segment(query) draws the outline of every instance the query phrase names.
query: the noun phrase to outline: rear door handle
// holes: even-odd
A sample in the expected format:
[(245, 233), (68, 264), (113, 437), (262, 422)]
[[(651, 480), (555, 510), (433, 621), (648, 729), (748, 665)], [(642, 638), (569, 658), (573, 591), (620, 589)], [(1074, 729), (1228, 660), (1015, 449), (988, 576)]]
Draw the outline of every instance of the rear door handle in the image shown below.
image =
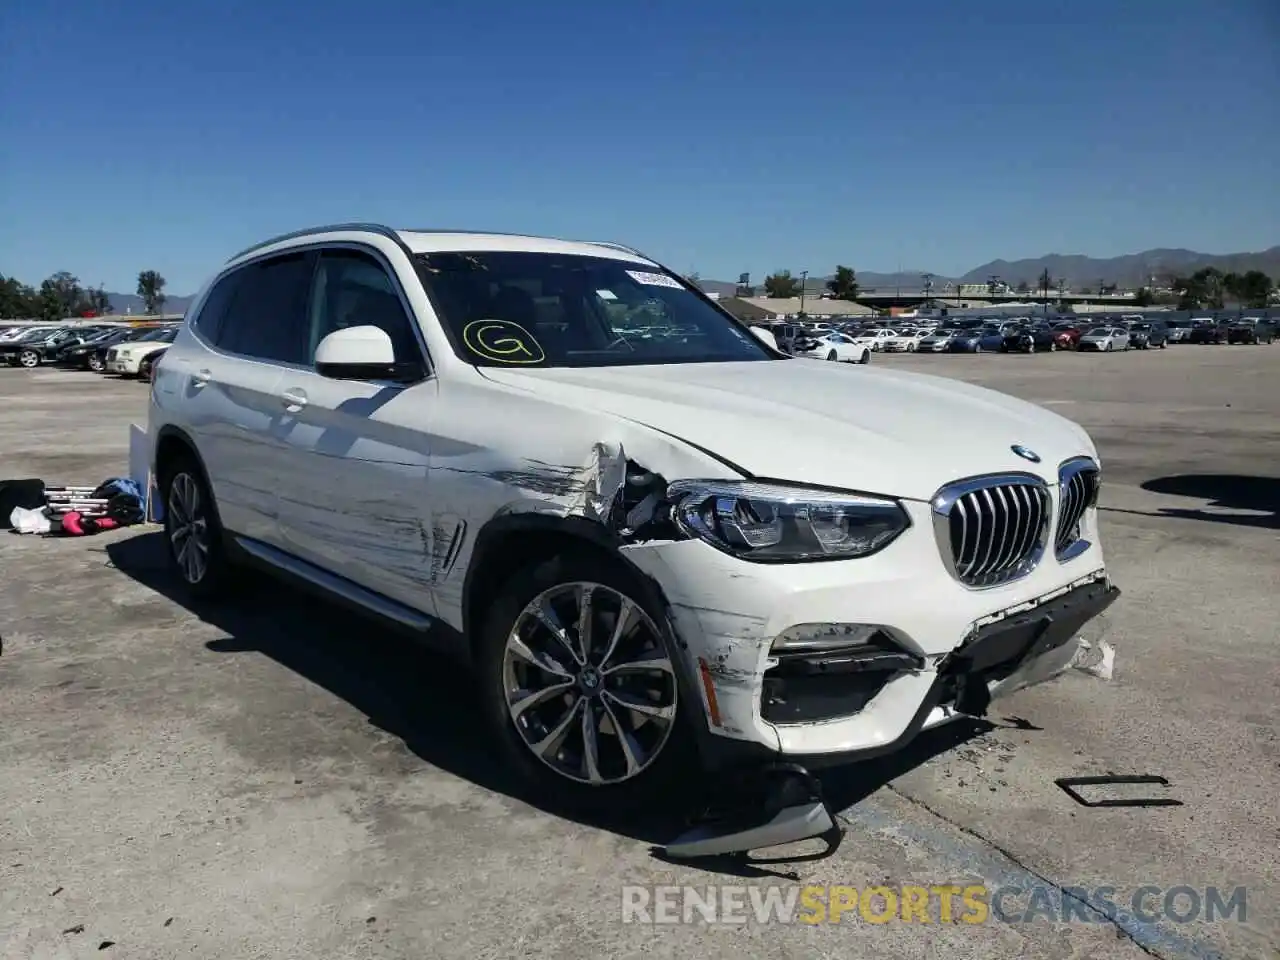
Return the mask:
[(281, 396), (281, 401), (287, 409), (292, 411), (301, 409), (307, 405), (308, 401), (306, 394), (301, 389), (294, 389), (286, 390)]

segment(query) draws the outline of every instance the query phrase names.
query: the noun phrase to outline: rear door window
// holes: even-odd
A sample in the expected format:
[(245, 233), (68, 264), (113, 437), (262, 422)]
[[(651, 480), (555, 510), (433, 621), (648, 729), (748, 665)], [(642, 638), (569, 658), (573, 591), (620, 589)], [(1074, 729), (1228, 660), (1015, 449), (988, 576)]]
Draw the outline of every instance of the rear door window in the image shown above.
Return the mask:
[(300, 365), (308, 363), (308, 328), (307, 309), (315, 254), (302, 252), (272, 258), (248, 265), (238, 271), (239, 279), (218, 336), (217, 345), (226, 351), (254, 359)]

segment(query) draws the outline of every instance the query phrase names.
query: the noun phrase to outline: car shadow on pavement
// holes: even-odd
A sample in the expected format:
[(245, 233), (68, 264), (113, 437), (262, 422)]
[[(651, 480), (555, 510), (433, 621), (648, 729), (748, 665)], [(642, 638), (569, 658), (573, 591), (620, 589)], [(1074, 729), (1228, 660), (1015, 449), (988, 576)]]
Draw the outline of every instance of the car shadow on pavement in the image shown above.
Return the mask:
[(1209, 500), (1214, 507), (1255, 512), (1251, 515), (1217, 513), (1196, 509), (1161, 507), (1159, 515), (1273, 529), (1280, 529), (1280, 478), (1222, 474), (1188, 474), (1162, 477), (1144, 482), (1141, 486), (1146, 491), (1167, 495)]
[[(441, 770), (564, 819), (651, 844), (666, 844), (688, 827), (691, 809), (698, 801), (696, 786), (640, 819), (587, 818), (531, 795), (499, 764), (497, 747), (490, 741), (480, 720), (471, 680), (460, 681), (464, 667), (454, 665), (438, 653), (339, 606), (272, 579), (245, 586), (243, 595), (231, 601), (198, 603), (187, 600), (167, 566), (161, 532), (149, 532), (111, 542), (104, 547), (112, 565), (122, 573), (180, 605), (226, 635), (204, 643), (207, 650), (224, 654), (260, 653), (338, 697), (365, 715), (372, 725), (400, 739), (417, 757)], [(893, 779), (993, 728), (983, 721), (958, 721), (920, 735), (909, 747), (886, 757), (820, 772), (829, 805), (838, 812), (857, 804)], [(717, 872), (760, 871), (726, 864), (704, 864)]]

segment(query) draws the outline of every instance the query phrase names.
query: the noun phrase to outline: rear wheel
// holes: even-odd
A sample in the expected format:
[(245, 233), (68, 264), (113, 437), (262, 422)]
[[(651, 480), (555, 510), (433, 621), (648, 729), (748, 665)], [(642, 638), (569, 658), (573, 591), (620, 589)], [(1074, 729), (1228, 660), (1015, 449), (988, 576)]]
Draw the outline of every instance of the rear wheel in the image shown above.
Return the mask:
[(586, 550), (572, 549), (517, 575), (503, 587), (482, 628), (477, 658), (485, 712), (510, 764), (528, 785), (554, 803), (602, 812), (651, 803), (684, 770), (691, 741), (685, 728), (688, 708), (680, 695), (673, 641), (660, 610), (650, 610), (647, 595), (626, 567)]
[(39, 365), (40, 359), (39, 354), (33, 350), (24, 350), (19, 354), (18, 361), (21, 366), (27, 368), (33, 368)]
[(87, 362), (88, 368), (92, 371), (100, 373), (104, 370), (104, 360), (96, 354), (90, 354)]
[(207, 598), (217, 596), (230, 578), (231, 567), (225, 551), (215, 503), (200, 470), (189, 455), (172, 461), (164, 467), (159, 486), (164, 505), (164, 529), (169, 565), (192, 597)]
[(826, 358), (829, 361), (838, 361), (838, 355), (835, 350), (830, 350)]

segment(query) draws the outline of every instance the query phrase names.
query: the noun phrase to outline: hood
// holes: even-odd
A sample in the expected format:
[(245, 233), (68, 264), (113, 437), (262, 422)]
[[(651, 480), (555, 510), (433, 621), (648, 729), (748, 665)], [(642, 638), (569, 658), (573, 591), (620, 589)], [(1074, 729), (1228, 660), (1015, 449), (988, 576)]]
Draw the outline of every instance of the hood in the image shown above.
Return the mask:
[[(709, 451), (756, 477), (926, 500), (943, 484), (959, 478), (1005, 471), (1029, 471), (1055, 483), (1057, 463), (1073, 455), (1096, 455), (1084, 429), (1049, 410), (997, 392), (937, 376), (863, 367), (854, 368), (813, 359), (764, 362), (522, 370), (479, 368), (485, 378), (576, 409), (590, 409), (649, 426)], [(1034, 464), (1015, 456), (1010, 446), (1022, 444), (1039, 453), (1042, 462)]]

